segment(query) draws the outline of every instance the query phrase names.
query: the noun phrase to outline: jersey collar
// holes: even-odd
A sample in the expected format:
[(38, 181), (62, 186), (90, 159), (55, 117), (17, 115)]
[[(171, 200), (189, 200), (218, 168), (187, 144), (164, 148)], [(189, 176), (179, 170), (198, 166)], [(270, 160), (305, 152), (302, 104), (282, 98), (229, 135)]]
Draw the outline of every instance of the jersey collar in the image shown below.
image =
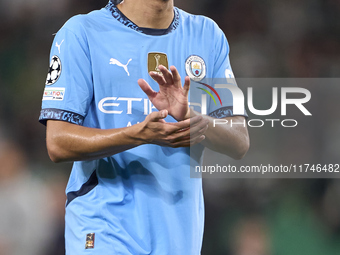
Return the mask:
[(155, 29), (139, 27), (125, 16), (116, 6), (115, 4), (110, 1), (112, 0), (110, 0), (105, 9), (109, 10), (114, 18), (121, 23), (126, 26), (138, 32), (150, 35), (155, 35), (157, 36), (169, 34), (177, 28), (179, 24), (179, 12), (177, 8), (175, 6), (174, 11), (174, 18), (170, 26), (166, 29)]

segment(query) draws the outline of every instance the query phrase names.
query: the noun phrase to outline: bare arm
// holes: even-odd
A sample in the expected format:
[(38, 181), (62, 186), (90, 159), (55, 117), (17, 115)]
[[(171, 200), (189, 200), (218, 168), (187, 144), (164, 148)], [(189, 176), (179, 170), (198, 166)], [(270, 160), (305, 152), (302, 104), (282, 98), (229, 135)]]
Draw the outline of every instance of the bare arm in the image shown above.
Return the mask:
[[(242, 116), (228, 117), (223, 119), (228, 120), (228, 123), (221, 125), (214, 125), (214, 118), (208, 116), (204, 116), (204, 119), (209, 120), (208, 129), (205, 134), (206, 138), (202, 143), (205, 146), (212, 150), (229, 156), (235, 159), (242, 159), (245, 155), (249, 149), (250, 145), (250, 141), (248, 131), (246, 126), (239, 124), (231, 126), (231, 119), (235, 123), (243, 123), (246, 118)], [(200, 115), (197, 112), (191, 111), (192, 116), (196, 116)]]
[(116, 154), (143, 144), (154, 144), (171, 147), (186, 147), (200, 142), (205, 138), (204, 134), (207, 129), (207, 121), (199, 116), (176, 123), (166, 123), (163, 119), (169, 114), (166, 111), (154, 112), (147, 116), (145, 120), (141, 123), (130, 127), (104, 130), (80, 126), (61, 121), (48, 120), (46, 135), (48, 153), (53, 162), (88, 160), (96, 159)]

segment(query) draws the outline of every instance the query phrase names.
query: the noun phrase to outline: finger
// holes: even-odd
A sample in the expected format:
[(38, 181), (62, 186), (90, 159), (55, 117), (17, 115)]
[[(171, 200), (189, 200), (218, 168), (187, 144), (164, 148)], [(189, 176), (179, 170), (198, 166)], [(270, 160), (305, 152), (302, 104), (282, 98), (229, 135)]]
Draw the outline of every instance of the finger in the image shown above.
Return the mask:
[(181, 87), (181, 78), (179, 73), (176, 67), (175, 66), (171, 66), (170, 68), (173, 78), (172, 76), (174, 84), (177, 87)]
[[(203, 117), (199, 115), (197, 116), (196, 116), (190, 119), (191, 120), (190, 125), (190, 129), (192, 129), (196, 128), (196, 125), (198, 129), (200, 129), (204, 127), (209, 124), (209, 120), (203, 118)], [(202, 118), (197, 118), (196, 120), (196, 117), (200, 117)]]
[(177, 133), (178, 137), (183, 136), (183, 137), (188, 136), (193, 136), (197, 134), (195, 133), (199, 133), (204, 134), (208, 128), (209, 127), (208, 122), (204, 121), (202, 121), (191, 127), (190, 128), (182, 129), (176, 132), (176, 135)]
[(172, 137), (173, 142), (179, 142), (177, 141), (196, 139), (196, 138), (201, 136), (204, 135), (208, 128), (208, 124), (204, 124), (203, 126), (201, 125), (196, 126), (193, 128), (180, 132), (173, 134)]
[(161, 86), (166, 84), (166, 82), (163, 76), (156, 72), (151, 72), (149, 73), (152, 78)]
[(189, 96), (188, 95), (190, 89), (190, 85), (191, 81), (189, 77), (187, 75), (185, 78), (185, 82), (183, 87), (185, 96)]
[(139, 79), (138, 82), (138, 84), (144, 92), (150, 99), (154, 98), (157, 94), (157, 92), (155, 92), (147, 82), (143, 79)]
[(166, 124), (167, 122), (163, 119), (159, 119), (159, 122)]
[(190, 141), (195, 141), (200, 137), (205, 134), (208, 128), (208, 125), (204, 125), (206, 126), (195, 127), (194, 130), (186, 130), (182, 132), (178, 132), (173, 134), (169, 134), (168, 138), (170, 143), (172, 144), (176, 144), (180, 142), (183, 143), (187, 142), (190, 143)]
[(201, 116), (195, 116), (195, 117), (178, 122), (174, 123), (169, 123), (168, 127), (167, 128), (169, 129), (170, 133), (178, 132), (178, 131), (189, 128), (196, 125), (201, 121), (203, 120), (203, 117)]
[[(195, 126), (195, 127), (190, 128), (189, 133), (190, 131), (189, 135), (192, 137), (196, 137), (197, 135), (201, 135), (205, 134), (208, 129), (209, 125), (207, 124), (209, 123), (204, 122), (200, 123), (201, 124)], [(186, 132), (188, 132), (187, 130)]]
[(168, 115), (168, 111), (166, 110), (161, 110), (163, 111), (153, 112), (149, 115), (150, 117), (150, 121), (156, 122), (160, 121), (163, 122), (163, 119), (167, 117)]
[(165, 67), (165, 66), (161, 65), (160, 64), (159, 69), (162, 73), (165, 80), (167, 84), (170, 84), (168, 85), (174, 84), (173, 77), (172, 73)]

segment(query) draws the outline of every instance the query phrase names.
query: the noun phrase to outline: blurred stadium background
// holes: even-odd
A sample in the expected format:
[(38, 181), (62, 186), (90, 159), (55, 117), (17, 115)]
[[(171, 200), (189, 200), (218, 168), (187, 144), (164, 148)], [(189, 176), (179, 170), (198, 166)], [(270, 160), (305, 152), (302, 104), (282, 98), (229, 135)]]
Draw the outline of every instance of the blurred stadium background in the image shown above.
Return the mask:
[[(42, 95), (49, 62), (49, 52), (54, 34), (71, 16), (104, 7), (107, 0), (60, 0), (56, 1), (36, 0), (0, 0), (0, 255), (64, 255), (63, 236), (64, 192), (71, 164), (54, 164), (49, 161), (45, 146), (45, 128), (38, 121)], [(206, 206), (206, 224), (203, 255), (331, 255), (340, 254), (340, 182), (336, 179), (204, 179)], [(309, 77), (338, 78), (340, 70), (340, 2), (336, 0), (195, 0), (176, 0), (175, 5), (189, 12), (209, 16), (217, 22), (227, 35), (231, 48), (231, 63), (236, 77)], [(313, 163), (319, 159), (327, 163), (339, 163), (340, 127), (338, 94), (319, 94), (313, 108), (322, 119), (324, 126), (311, 127), (307, 121), (304, 133), (292, 134), (291, 139), (295, 141), (293, 147), (286, 134), (277, 131), (265, 142), (267, 135), (265, 131), (250, 129), (252, 147), (247, 157), (267, 158), (265, 151), (261, 151), (261, 145), (267, 144), (267, 149), (276, 146), (278, 155), (284, 155), (282, 163), (288, 163), (296, 157), (303, 158), (306, 163)], [(329, 109), (325, 116), (321, 113)]]

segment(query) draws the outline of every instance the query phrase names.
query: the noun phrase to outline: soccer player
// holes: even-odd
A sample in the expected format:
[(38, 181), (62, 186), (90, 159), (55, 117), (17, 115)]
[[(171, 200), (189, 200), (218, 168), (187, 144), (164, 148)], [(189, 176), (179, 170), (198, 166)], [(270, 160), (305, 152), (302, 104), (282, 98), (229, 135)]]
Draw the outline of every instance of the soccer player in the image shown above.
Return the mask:
[[(151, 254), (159, 255), (168, 254), (175, 255), (200, 254), (203, 234), (204, 210), (201, 179), (190, 178), (190, 147), (199, 143), (235, 158), (242, 158), (248, 149), (249, 141), (247, 130), (243, 127), (232, 128), (226, 125), (213, 128), (213, 117), (202, 116), (188, 106), (196, 107), (201, 105), (199, 101), (194, 102), (189, 93), (191, 81), (204, 82), (205, 78), (232, 76), (229, 60), (229, 46), (223, 33), (213, 21), (205, 17), (191, 15), (174, 7), (173, 0), (126, 0), (118, 4), (110, 3), (103, 9), (71, 18), (56, 35), (51, 50), (51, 62), (44, 93), (40, 121), (47, 125), (46, 136), (48, 152), (53, 162), (75, 161), (66, 190), (67, 195), (66, 210), (66, 254), (120, 254), (124, 255)], [(233, 102), (228, 99), (222, 108), (210, 103), (207, 111), (216, 117), (244, 121), (244, 116), (233, 116), (229, 110)], [(192, 155), (196, 163), (200, 160), (200, 155)]]

